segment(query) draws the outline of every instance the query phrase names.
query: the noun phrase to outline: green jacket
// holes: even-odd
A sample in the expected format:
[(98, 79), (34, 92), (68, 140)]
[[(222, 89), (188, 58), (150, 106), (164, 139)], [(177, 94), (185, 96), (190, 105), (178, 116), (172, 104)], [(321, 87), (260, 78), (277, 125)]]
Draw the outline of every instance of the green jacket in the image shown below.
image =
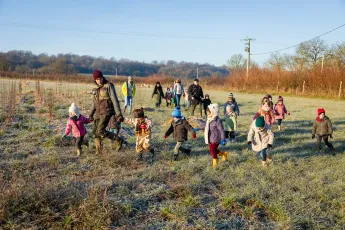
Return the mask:
[(231, 113), (233, 114), (230, 114), (230, 116), (225, 115), (224, 122), (224, 131), (230, 131), (232, 132), (237, 131), (237, 117), (235, 113)]
[(314, 122), (312, 132), (313, 135), (321, 135), (319, 136), (328, 135), (332, 135), (333, 131), (331, 120), (326, 116), (320, 122), (316, 120)]

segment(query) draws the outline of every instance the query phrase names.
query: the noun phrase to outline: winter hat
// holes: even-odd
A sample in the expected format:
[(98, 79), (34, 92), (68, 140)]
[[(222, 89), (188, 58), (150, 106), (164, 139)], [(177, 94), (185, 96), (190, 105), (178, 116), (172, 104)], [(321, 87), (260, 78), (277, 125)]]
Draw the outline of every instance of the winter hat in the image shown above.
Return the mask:
[(279, 96), (278, 99), (278, 101), (283, 101), (283, 97), (281, 96)]
[(175, 108), (172, 113), (172, 117), (175, 118), (181, 118), (182, 116), (181, 109), (180, 111), (180, 106), (179, 106), (175, 107)]
[(256, 127), (260, 128), (258, 127), (264, 127), (265, 125), (265, 121), (263, 116), (258, 117), (255, 121), (255, 123)]
[(76, 103), (72, 103), (70, 107), (69, 108), (69, 113), (72, 113), (75, 114), (79, 119), (80, 113), (79, 109), (77, 105), (74, 104)]
[(93, 71), (93, 76), (94, 80), (95, 80), (99, 78), (103, 78), (103, 75), (101, 71), (96, 69), (96, 70)]
[(233, 93), (231, 91), (228, 96), (229, 98), (233, 98)]
[(272, 96), (270, 94), (266, 94), (264, 98), (266, 98), (270, 99), (271, 98), (272, 100)]
[(323, 108), (319, 108), (317, 112), (319, 116), (322, 112), (323, 113), (325, 114), (325, 109)]
[(207, 94), (206, 93), (205, 98), (210, 96)]
[(262, 105), (261, 108), (262, 110), (266, 112), (270, 111), (271, 107), (266, 103)]
[(212, 118), (216, 118), (214, 117), (219, 116), (219, 105), (217, 104), (210, 104), (208, 107), (211, 112)]
[(133, 112), (134, 119), (135, 118), (141, 118), (145, 116), (144, 113), (144, 109), (142, 108), (138, 109), (135, 109)]

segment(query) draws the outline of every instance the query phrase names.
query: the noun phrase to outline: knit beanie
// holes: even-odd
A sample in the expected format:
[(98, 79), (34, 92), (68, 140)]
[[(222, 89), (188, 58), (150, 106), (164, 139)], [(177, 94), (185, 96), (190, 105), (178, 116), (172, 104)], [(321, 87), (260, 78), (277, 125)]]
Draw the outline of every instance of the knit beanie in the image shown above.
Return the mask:
[(270, 99), (271, 98), (272, 100), (272, 96), (270, 94), (266, 94), (264, 98)]
[(101, 71), (96, 69), (96, 70), (93, 71), (93, 76), (94, 80), (95, 80), (99, 78), (103, 78), (103, 75)]
[(283, 97), (281, 96), (279, 96), (278, 99), (278, 101), (283, 101)]
[(229, 98), (233, 98), (233, 93), (231, 91), (228, 96)]
[(180, 106), (176, 106), (178, 107), (175, 107), (172, 113), (172, 117), (175, 118), (181, 118), (182, 116), (181, 109), (180, 111)]
[(323, 113), (325, 114), (325, 110), (323, 108), (319, 108), (317, 112), (319, 116), (322, 112)]
[(142, 108), (138, 109), (135, 109), (133, 112), (134, 119), (135, 118), (141, 118), (145, 117), (144, 113), (144, 109)]
[(72, 113), (75, 114), (79, 119), (80, 113), (79, 109), (77, 105), (74, 104), (76, 103), (72, 103), (70, 107), (69, 108), (69, 113)]
[(258, 117), (255, 121), (255, 123), (256, 127), (260, 128), (265, 126), (265, 121), (263, 116)]

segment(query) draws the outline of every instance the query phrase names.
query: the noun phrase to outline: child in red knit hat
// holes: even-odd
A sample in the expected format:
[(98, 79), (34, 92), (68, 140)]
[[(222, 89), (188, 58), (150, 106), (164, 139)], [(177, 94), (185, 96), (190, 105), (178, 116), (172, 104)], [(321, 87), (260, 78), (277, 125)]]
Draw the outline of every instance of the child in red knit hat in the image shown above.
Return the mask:
[(321, 150), (321, 144), (322, 138), (327, 147), (331, 149), (333, 149), (334, 148), (332, 144), (328, 141), (328, 137), (332, 138), (333, 130), (331, 120), (326, 116), (325, 115), (325, 111), (323, 108), (319, 108), (317, 112), (318, 115), (315, 120), (314, 123), (312, 131), (312, 139), (317, 138), (317, 150)]

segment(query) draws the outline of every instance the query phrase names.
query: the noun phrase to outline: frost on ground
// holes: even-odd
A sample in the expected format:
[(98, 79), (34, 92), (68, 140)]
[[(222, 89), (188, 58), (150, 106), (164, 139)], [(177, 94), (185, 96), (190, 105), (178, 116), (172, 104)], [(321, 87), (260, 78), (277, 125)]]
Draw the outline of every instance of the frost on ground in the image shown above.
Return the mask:
[[(152, 144), (157, 151), (154, 165), (150, 166), (145, 155), (144, 162), (138, 164), (134, 148), (135, 136), (131, 126), (123, 125), (123, 133), (129, 143), (129, 147), (118, 153), (113, 150), (110, 142), (105, 141), (103, 156), (95, 156), (92, 138), (92, 125), (88, 125), (88, 138), (91, 143), (90, 149), (84, 149), (84, 154), (77, 158), (71, 139), (62, 140), (61, 136), (66, 125), (69, 105), (73, 102), (77, 103), (82, 109), (81, 113), (87, 116), (91, 107), (90, 95), (83, 93), (89, 91), (90, 85), (65, 83), (41, 82), (39, 92), (36, 83), (30, 84), (23, 84), (20, 98), (24, 95), (26, 99), (21, 101), (17, 90), (14, 117), (3, 126), (6, 119), (2, 119), (0, 137), (0, 229), (163, 229), (342, 229), (345, 224), (345, 184), (343, 180), (345, 173), (344, 143), (345, 137), (345, 124), (343, 113), (345, 102), (316, 99), (306, 99), (284, 96), (286, 106), (291, 113), (282, 124), (283, 132), (277, 132), (277, 127), (272, 127), (275, 134), (274, 148), (271, 152), (274, 163), (264, 170), (254, 154), (246, 144), (246, 136), (253, 115), (258, 109), (261, 95), (242, 94), (234, 92), (242, 113), (238, 118), (239, 128), (237, 142), (221, 148), (229, 152), (228, 160), (214, 170), (211, 166), (212, 161), (201, 131), (197, 131), (197, 140), (189, 139), (185, 146), (193, 150), (189, 156), (181, 154), (179, 162), (172, 161), (172, 153), (175, 143), (172, 137), (166, 140), (164, 138), (172, 109), (163, 107), (145, 111), (146, 115), (154, 121)], [(315, 152), (315, 140), (311, 140), (311, 128), (318, 107), (323, 107), (337, 129), (332, 140), (336, 149), (332, 152), (324, 148), (321, 152)], [(139, 107), (153, 108), (154, 103), (150, 98), (151, 88), (140, 88), (134, 102)], [(212, 101), (222, 103), (226, 101), (228, 92), (204, 91), (209, 94)], [(201, 119), (189, 118), (188, 113), (182, 109), (183, 116), (187, 117), (193, 126), (201, 128), (205, 123)], [(45, 87), (54, 90), (53, 104), (44, 102)], [(5, 98), (9, 91), (4, 86), (0, 87), (1, 98)], [(5, 117), (3, 106), (0, 115)], [(48, 116), (52, 108), (53, 114)]]

